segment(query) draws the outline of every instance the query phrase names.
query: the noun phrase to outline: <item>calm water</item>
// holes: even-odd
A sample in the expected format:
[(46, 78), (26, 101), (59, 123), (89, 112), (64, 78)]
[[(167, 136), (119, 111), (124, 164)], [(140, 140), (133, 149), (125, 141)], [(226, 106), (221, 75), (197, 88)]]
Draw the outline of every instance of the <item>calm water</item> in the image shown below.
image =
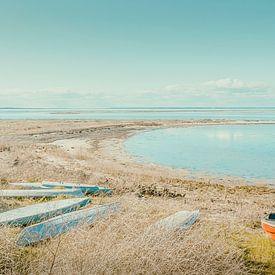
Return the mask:
[(260, 179), (271, 180), (272, 184), (275, 183), (275, 125), (260, 125), (230, 125), (208, 126), (202, 126), (183, 128), (174, 128), (148, 131), (130, 137), (125, 143), (125, 147), (129, 152), (146, 160), (165, 165), (218, 175), (240, 176), (249, 179), (257, 178)]
[(183, 108), (128, 108), (120, 109), (116, 108), (102, 109), (97, 108), (91, 109), (43, 109), (39, 108), (29, 109), (16, 109), (12, 108), (0, 109), (0, 119), (228, 119), (258, 120), (275, 120), (275, 107), (265, 108), (190, 108), (187, 107)]

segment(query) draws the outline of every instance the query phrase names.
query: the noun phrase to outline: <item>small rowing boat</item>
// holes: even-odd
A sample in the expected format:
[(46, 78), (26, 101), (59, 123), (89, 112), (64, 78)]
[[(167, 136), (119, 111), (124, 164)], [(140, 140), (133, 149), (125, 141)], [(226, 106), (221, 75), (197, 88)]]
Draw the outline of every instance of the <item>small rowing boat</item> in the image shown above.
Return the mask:
[(83, 192), (79, 189), (64, 190), (60, 189), (51, 189), (47, 188), (49, 189), (26, 190), (20, 189), (21, 190), (10, 189), (6, 190), (2, 189), (0, 191), (0, 197), (54, 197), (59, 195), (63, 195), (74, 196), (83, 197)]
[(35, 204), (10, 210), (5, 212), (0, 213), (0, 224), (5, 225), (22, 226), (31, 223), (36, 223), (41, 221), (45, 219), (51, 218), (58, 215), (74, 211), (90, 202), (89, 198), (75, 198), (71, 199), (67, 199), (55, 201), (40, 203)]
[(13, 183), (9, 183), (9, 185), (10, 185), (23, 188), (26, 189), (47, 189), (48, 187), (42, 185), (42, 183), (38, 183), (26, 182), (15, 182)]
[(196, 211), (180, 211), (163, 219), (162, 219), (153, 225), (154, 228), (158, 228), (171, 229), (181, 229), (185, 230), (187, 229), (198, 219), (199, 215), (199, 210), (194, 210)]
[(18, 237), (17, 242), (18, 246), (24, 246), (32, 244), (40, 241), (45, 240), (66, 232), (78, 226), (85, 224), (91, 225), (97, 218), (101, 218), (106, 216), (110, 213), (118, 209), (118, 203), (112, 203), (98, 206), (65, 214), (31, 226), (27, 227), (23, 229)]
[(271, 213), (265, 217), (261, 220), (261, 225), (263, 230), (274, 240), (275, 240), (275, 213)]
[(111, 189), (107, 187), (97, 186), (98, 185), (81, 184), (75, 183), (57, 182), (49, 182), (45, 181), (41, 183), (43, 186), (51, 188), (66, 188), (70, 189), (75, 188), (80, 189), (83, 193), (87, 194), (100, 193), (111, 193)]

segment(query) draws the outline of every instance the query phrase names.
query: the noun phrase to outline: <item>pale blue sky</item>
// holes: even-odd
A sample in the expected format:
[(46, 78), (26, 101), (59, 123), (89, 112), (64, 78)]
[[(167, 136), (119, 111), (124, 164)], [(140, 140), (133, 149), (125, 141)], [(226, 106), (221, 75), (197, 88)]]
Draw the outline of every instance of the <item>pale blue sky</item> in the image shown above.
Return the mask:
[(62, 107), (149, 106), (210, 106), (240, 106), (275, 105), (275, 1), (270, 0), (112, 0), (0, 0), (0, 106), (41, 107)]

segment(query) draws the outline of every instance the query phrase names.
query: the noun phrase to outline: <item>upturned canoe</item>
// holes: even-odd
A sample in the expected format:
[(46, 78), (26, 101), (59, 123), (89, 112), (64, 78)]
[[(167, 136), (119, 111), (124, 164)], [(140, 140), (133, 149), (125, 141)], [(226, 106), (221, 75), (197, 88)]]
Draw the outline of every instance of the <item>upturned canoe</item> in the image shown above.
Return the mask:
[(194, 224), (194, 222), (198, 219), (199, 215), (199, 210), (195, 210), (193, 211), (181, 211), (177, 212), (174, 214), (162, 219), (153, 225), (153, 227), (168, 229), (181, 229), (185, 230), (189, 228), (190, 226)]
[(12, 182), (14, 183), (9, 183), (9, 185), (20, 187), (27, 189), (48, 189), (48, 187), (42, 185), (42, 183), (38, 183), (26, 182)]
[(4, 212), (0, 213), (0, 225), (7, 225), (20, 226), (32, 223), (36, 223), (49, 218), (72, 211), (74, 211), (90, 202), (89, 198), (75, 198), (71, 199), (67, 199), (47, 202), (34, 204), (14, 209)]
[(119, 208), (117, 203), (113, 203), (111, 204), (101, 205), (86, 209), (73, 212), (52, 218), (46, 221), (27, 227), (23, 229), (18, 237), (17, 242), (18, 246), (24, 246), (36, 243), (37, 242), (51, 238), (52, 238), (62, 233), (68, 232), (70, 230), (84, 224), (92, 224), (97, 218), (101, 218), (106, 216)]
[(20, 189), (19, 190), (11, 189), (3, 190), (5, 189), (0, 189), (0, 197), (54, 197), (60, 195), (76, 196), (81, 197), (79, 196), (84, 196), (81, 190), (79, 189), (73, 189), (69, 190), (61, 189), (51, 189), (47, 188), (49, 189), (26, 190)]
[(43, 186), (53, 188), (65, 188), (70, 189), (75, 188), (79, 189), (84, 193), (88, 194), (99, 193), (111, 193), (112, 190), (110, 188), (106, 187), (99, 186), (95, 185), (83, 184), (74, 183), (60, 182), (53, 182), (43, 181), (42, 184)]

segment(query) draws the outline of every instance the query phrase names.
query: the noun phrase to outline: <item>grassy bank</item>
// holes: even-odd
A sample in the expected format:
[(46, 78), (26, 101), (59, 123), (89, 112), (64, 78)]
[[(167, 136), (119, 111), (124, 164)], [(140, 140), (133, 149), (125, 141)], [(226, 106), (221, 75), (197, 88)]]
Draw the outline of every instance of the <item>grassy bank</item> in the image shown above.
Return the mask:
[(84, 226), (76, 230), (31, 247), (20, 248), (15, 245), (15, 240), (19, 229), (0, 228), (0, 270), (4, 274), (119, 274), (140, 273), (138, 274), (167, 274), (172, 273), (195, 274), (273, 274), (274, 268), (275, 247), (273, 242), (258, 230), (250, 227), (238, 226), (218, 221), (210, 223), (204, 216), (189, 230), (184, 232), (178, 231), (148, 230), (149, 226), (159, 219), (177, 211), (181, 209), (181, 199), (163, 198), (142, 198), (132, 195), (126, 195), (112, 198), (96, 198), (94, 203), (101, 203), (109, 201), (120, 201), (121, 205), (120, 211), (103, 220), (99, 220), (92, 226)]

